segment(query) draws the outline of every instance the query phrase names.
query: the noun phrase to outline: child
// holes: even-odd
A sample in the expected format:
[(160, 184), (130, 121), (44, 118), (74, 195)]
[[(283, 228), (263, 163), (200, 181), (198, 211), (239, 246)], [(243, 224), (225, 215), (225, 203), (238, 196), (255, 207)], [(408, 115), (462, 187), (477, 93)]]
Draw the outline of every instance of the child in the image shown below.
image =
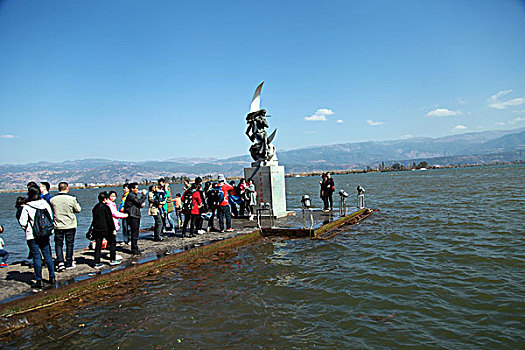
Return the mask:
[[(0, 256), (2, 259), (2, 260), (0, 264), (0, 268), (2, 268), (7, 267), (7, 262), (9, 255), (9, 253), (5, 250), (3, 249), (5, 244), (2, 238), (0, 238)], [(4, 229), (3, 226), (0, 225), (0, 234), (3, 233)]]

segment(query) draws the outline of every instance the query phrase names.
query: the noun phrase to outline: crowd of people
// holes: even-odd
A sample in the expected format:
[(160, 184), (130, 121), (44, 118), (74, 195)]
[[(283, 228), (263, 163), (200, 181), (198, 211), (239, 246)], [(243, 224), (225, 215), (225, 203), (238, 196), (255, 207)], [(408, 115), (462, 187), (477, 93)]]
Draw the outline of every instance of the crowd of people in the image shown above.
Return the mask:
[[(185, 182), (183, 194), (177, 192), (174, 198), (168, 183), (162, 178), (147, 189), (140, 190), (137, 182), (123, 184), (123, 194), (117, 206), (117, 193), (113, 191), (99, 193), (97, 203), (92, 210), (92, 222), (86, 237), (91, 240), (94, 251), (93, 267), (98, 269), (104, 266), (101, 262), (101, 252), (103, 248), (109, 248), (109, 265), (120, 265), (122, 257), (116, 254), (117, 240), (117, 232), (122, 229), (122, 246), (128, 246), (131, 254), (141, 254), (138, 244), (141, 218), (141, 209), (148, 205), (148, 214), (154, 218), (153, 240), (157, 242), (163, 241), (165, 236), (174, 235), (179, 230), (183, 239), (207, 232), (232, 232), (232, 217), (246, 217), (250, 220), (254, 219), (257, 194), (253, 180), (241, 179), (236, 185), (234, 181), (227, 183), (224, 174), (219, 174), (216, 184), (208, 181), (203, 184), (202, 178), (196, 177), (193, 183)], [(27, 195), (18, 197), (16, 203), (16, 218), (24, 231), (29, 252), (28, 259), (33, 267), (36, 281), (34, 288), (43, 288), (42, 261), (46, 265), (49, 276), (49, 283), (54, 284), (56, 280), (55, 273), (75, 268), (74, 255), (74, 245), (77, 228), (76, 215), (82, 210), (76, 198), (69, 194), (69, 186), (65, 181), (58, 184), (58, 193), (52, 197), (49, 192), (51, 185), (47, 182), (28, 182), (27, 187)], [(320, 196), (323, 201), (323, 211), (333, 210), (333, 202), (332, 195), (335, 190), (334, 181), (328, 172), (323, 174), (320, 183)], [(0, 236), (0, 267), (6, 267), (9, 254), (4, 248), (5, 242)], [(54, 233), (55, 260), (52, 256), (50, 238)], [(0, 224), (0, 234), (5, 230)]]
[[(149, 214), (155, 218), (155, 227), (154, 232), (158, 232), (155, 239), (162, 239), (162, 235), (166, 232), (167, 222), (173, 231), (175, 227), (182, 229), (182, 237), (193, 237), (197, 234), (202, 234), (206, 232), (229, 232), (234, 231), (231, 224), (232, 217), (239, 217), (247, 214), (248, 220), (253, 220), (257, 194), (252, 180), (241, 179), (236, 186), (234, 180), (228, 184), (223, 174), (219, 174), (217, 183), (207, 182), (203, 183), (202, 178), (196, 177), (194, 183), (185, 182), (183, 194), (177, 193), (173, 201), (172, 209), (170, 209), (170, 198), (169, 187), (155, 186), (150, 187), (149, 200)], [(175, 226), (171, 214), (174, 210), (177, 224)], [(215, 219), (219, 220), (219, 228), (215, 228)]]
[[(162, 178), (154, 185), (140, 191), (138, 183), (124, 184), (121, 202), (117, 205), (117, 192), (99, 192), (97, 204), (92, 208), (92, 221), (86, 237), (92, 241), (94, 256), (92, 267), (98, 269), (104, 266), (101, 262), (101, 252), (103, 248), (109, 249), (109, 265), (120, 265), (122, 257), (116, 254), (117, 240), (117, 232), (122, 228), (122, 246), (128, 246), (131, 254), (141, 254), (138, 244), (141, 216), (141, 209), (148, 205), (148, 214), (154, 218), (153, 240), (159, 242), (164, 240), (163, 236), (174, 235), (179, 230), (183, 238), (190, 237), (207, 232), (232, 232), (232, 217), (241, 217), (245, 215), (250, 220), (254, 219), (257, 194), (252, 180), (241, 179), (236, 186), (234, 181), (227, 183), (224, 175), (219, 173), (217, 183), (207, 182), (203, 184), (201, 177), (196, 177), (193, 183), (185, 182), (183, 194), (178, 193), (173, 197), (168, 183)], [(69, 194), (69, 186), (65, 181), (58, 184), (58, 193), (52, 197), (49, 192), (51, 185), (47, 182), (28, 182), (27, 187), (27, 195), (18, 197), (16, 203), (16, 217), (24, 232), (29, 252), (28, 264), (33, 266), (36, 282), (33, 287), (37, 289), (43, 288), (42, 261), (48, 269), (48, 281), (51, 285), (57, 281), (55, 273), (75, 268), (74, 253), (74, 246), (77, 229), (77, 215), (82, 209), (76, 198)], [(5, 242), (0, 238), (0, 267), (6, 267), (9, 254), (4, 248)], [(51, 238), (54, 233), (55, 260), (51, 251)], [(5, 230), (0, 225), (0, 234)]]

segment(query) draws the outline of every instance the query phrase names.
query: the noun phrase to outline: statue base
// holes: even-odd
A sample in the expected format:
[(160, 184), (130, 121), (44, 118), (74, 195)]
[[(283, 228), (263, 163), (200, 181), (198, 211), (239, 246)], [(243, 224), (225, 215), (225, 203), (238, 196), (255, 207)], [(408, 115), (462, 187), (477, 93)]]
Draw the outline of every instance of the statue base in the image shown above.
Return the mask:
[[(260, 207), (261, 203), (269, 203), (273, 211), (273, 215), (277, 218), (286, 216), (288, 213), (286, 210), (286, 196), (285, 187), (284, 166), (280, 166), (273, 161), (271, 162), (258, 162), (252, 163), (252, 168), (244, 168), (244, 174), (246, 179), (253, 179), (257, 194), (257, 200), (256, 209)], [(270, 163), (272, 165), (262, 165)]]

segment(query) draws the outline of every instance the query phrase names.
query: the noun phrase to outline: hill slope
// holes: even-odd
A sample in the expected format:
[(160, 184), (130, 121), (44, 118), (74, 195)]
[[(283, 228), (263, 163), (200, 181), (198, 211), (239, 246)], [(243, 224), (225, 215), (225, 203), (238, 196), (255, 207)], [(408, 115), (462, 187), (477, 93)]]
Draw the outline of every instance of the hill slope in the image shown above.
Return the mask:
[[(279, 164), (284, 165), (287, 173), (317, 171), (333, 169), (342, 170), (370, 166), (375, 167), (382, 162), (388, 165), (400, 161), (410, 164), (419, 160), (425, 160), (431, 164), (466, 164), (515, 161), (525, 159), (525, 128), (512, 130), (479, 132), (455, 135), (438, 138), (414, 138), (406, 140), (376, 141), (316, 146), (294, 150), (278, 152)], [(220, 160), (209, 158), (193, 159), (181, 158), (165, 161), (128, 162), (102, 159), (89, 159), (50, 163), (44, 162), (21, 165), (0, 165), (0, 189), (23, 188), (25, 183), (31, 180), (40, 181), (48, 181), (55, 185), (60, 181), (67, 181), (71, 183), (114, 183), (127, 181), (141, 181), (145, 179), (153, 180), (162, 176), (191, 176), (222, 173), (229, 175), (241, 175), (244, 167), (250, 166), (251, 158), (247, 155)]]

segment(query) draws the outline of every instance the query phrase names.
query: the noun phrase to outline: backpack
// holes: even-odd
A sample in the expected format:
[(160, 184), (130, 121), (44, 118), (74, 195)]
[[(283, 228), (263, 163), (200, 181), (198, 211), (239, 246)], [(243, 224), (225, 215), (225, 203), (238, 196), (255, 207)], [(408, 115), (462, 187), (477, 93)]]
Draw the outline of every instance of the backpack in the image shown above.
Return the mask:
[(193, 200), (192, 196), (195, 191), (195, 190), (188, 189), (184, 194), (182, 200), (182, 211), (185, 212), (191, 212), (191, 211), (193, 207)]
[(213, 204), (211, 205), (217, 206), (221, 204), (224, 200), (225, 199), (224, 194), (224, 193), (221, 186), (215, 186), (209, 191), (210, 201)]
[(33, 231), (33, 235), (35, 239), (46, 238), (53, 234), (54, 226), (53, 222), (49, 213), (47, 209), (42, 209), (36, 208), (28, 204), (27, 205), (35, 210), (35, 215), (33, 221), (32, 227)]

